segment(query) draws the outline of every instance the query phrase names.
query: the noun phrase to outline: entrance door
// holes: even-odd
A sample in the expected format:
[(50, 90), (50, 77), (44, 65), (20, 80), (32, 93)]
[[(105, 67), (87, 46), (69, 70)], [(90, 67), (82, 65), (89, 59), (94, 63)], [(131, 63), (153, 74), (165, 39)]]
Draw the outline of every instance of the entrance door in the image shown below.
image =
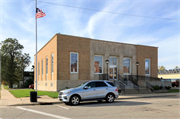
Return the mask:
[(110, 74), (110, 79), (117, 79), (117, 67), (111, 67), (109, 68)]

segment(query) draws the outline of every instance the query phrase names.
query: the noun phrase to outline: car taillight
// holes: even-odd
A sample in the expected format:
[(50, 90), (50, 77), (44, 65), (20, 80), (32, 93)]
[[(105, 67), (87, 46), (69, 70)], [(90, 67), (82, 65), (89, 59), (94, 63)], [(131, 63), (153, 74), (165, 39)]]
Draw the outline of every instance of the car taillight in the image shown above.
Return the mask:
[(115, 91), (118, 91), (118, 89), (117, 87)]

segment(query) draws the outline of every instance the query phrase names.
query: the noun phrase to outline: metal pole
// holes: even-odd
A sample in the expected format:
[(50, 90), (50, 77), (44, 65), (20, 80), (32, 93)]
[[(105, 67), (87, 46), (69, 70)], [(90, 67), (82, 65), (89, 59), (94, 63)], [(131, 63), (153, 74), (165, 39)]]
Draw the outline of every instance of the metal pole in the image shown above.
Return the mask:
[[(138, 85), (138, 64), (137, 66), (137, 87)], [(138, 88), (138, 93), (139, 91), (139, 86)]]
[(37, 91), (37, 21), (36, 14), (37, 4), (37, 0), (36, 0), (35, 5), (35, 18), (36, 24), (35, 24), (36, 38), (36, 93)]
[(138, 64), (137, 66), (137, 82), (138, 80)]
[(107, 65), (107, 80), (109, 80), (108, 77), (108, 62)]

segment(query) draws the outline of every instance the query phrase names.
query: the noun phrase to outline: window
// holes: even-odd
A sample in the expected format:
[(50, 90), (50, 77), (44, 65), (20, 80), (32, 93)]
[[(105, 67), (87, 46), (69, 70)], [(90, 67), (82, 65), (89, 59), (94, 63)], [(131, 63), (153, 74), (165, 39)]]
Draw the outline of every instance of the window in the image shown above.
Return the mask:
[(106, 82), (109, 84), (114, 87), (115, 85), (114, 86), (113, 82)]
[(101, 73), (103, 72), (103, 64), (102, 66), (103, 57), (101, 56), (94, 56), (94, 73), (98, 73), (96, 74)]
[(150, 59), (145, 59), (145, 75), (150, 75)]
[(46, 59), (46, 74), (48, 74), (48, 56)]
[(38, 62), (38, 75), (40, 75), (40, 62)]
[(73, 73), (78, 73), (78, 53), (70, 53), (70, 72)]
[(51, 58), (51, 73), (53, 73), (53, 66), (54, 60), (53, 62), (54, 57), (52, 53)]
[(95, 82), (91, 82), (86, 85), (87, 86), (89, 87), (87, 88), (92, 88), (96, 87), (96, 86)]
[(47, 86), (47, 83), (45, 83), (45, 86)]
[(117, 65), (117, 58), (115, 57), (110, 57), (109, 60), (109, 64), (112, 65)]
[(51, 83), (51, 87), (53, 87), (53, 83)]
[(42, 61), (42, 76), (43, 74), (43, 59)]
[(130, 58), (124, 58), (123, 61), (123, 69), (124, 75), (129, 75), (131, 73), (130, 64)]
[(96, 87), (107, 87), (107, 85), (103, 82), (96, 82)]

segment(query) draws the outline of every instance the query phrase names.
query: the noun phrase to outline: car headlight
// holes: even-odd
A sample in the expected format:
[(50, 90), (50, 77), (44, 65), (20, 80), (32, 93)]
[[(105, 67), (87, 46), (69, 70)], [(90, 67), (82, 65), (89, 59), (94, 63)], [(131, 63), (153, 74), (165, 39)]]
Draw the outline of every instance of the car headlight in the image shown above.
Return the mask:
[(70, 94), (71, 92), (70, 90), (69, 92), (65, 92), (64, 94)]

